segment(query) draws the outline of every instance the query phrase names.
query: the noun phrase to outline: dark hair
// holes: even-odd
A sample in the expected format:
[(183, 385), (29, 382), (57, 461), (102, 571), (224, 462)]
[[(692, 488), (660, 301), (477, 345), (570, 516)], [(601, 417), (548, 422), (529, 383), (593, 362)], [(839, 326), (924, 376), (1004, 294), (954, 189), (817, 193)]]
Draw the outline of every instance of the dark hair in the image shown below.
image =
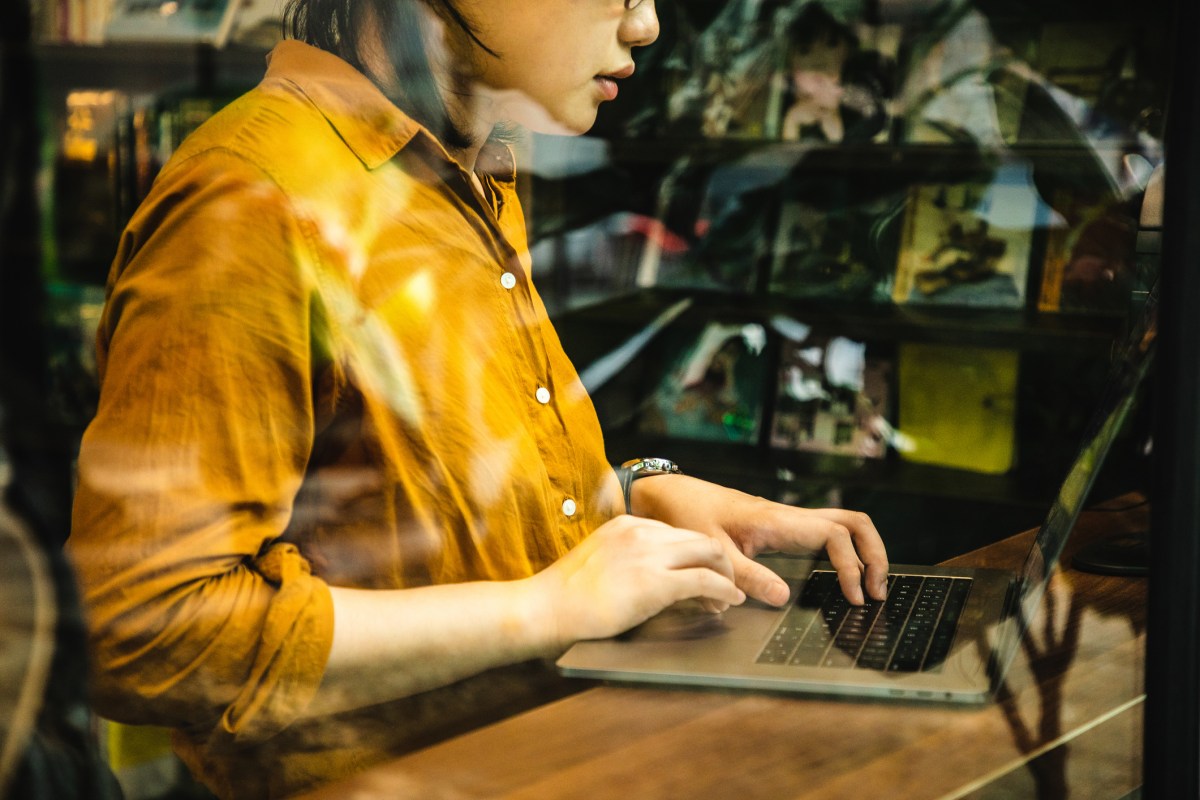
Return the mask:
[(847, 45), (851, 51), (857, 49), (859, 42), (858, 38), (850, 27), (842, 23), (821, 4), (810, 4), (794, 17), (786, 29), (786, 39), (789, 43), (792, 58), (808, 53), (818, 44), (828, 46)]
[(381, 86), (386, 95), (413, 119), (426, 127), (446, 145), (455, 149), (472, 145), (472, 137), (454, 122), (439, 89), (424, 37), (418, 3), (425, 3), (440, 17), (459, 28), (474, 44), (488, 54), (498, 55), (481, 41), (469, 22), (450, 0), (288, 0), (283, 23), (290, 36), (336, 55), (378, 82), (380, 76), (373, 75), (362, 62), (362, 42), (360, 34), (371, 12), (379, 24), (379, 36), (396, 79), (393, 86)]

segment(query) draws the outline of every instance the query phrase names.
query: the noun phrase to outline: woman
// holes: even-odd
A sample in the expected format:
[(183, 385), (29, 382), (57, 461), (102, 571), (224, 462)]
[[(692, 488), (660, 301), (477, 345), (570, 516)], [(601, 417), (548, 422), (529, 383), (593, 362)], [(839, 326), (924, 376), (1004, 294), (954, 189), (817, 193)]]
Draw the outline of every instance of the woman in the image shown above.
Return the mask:
[(617, 634), (682, 599), (699, 598), (715, 611), (750, 596), (781, 605), (787, 584), (746, 557), (765, 549), (828, 552), (851, 600), (882, 596), (888, 563), (878, 533), (861, 513), (780, 506), (682, 475), (658, 475), (629, 483), (629, 515), (589, 400), (565, 356), (532, 283), (510, 152), (493, 134), (509, 123), (544, 131), (583, 133), (633, 68), (631, 50), (658, 35), (652, 0), (293, 0), (288, 13), (295, 37), (273, 50), (263, 82), (189, 137), (168, 163), (122, 237), (98, 338), (100, 408), (82, 443), (71, 547), (89, 605), (98, 710), (116, 720), (169, 726), (188, 766), (222, 797), (282, 796), (353, 772), (453, 728), (455, 691), (468, 705), (491, 704), (514, 666), (553, 656), (575, 640)]

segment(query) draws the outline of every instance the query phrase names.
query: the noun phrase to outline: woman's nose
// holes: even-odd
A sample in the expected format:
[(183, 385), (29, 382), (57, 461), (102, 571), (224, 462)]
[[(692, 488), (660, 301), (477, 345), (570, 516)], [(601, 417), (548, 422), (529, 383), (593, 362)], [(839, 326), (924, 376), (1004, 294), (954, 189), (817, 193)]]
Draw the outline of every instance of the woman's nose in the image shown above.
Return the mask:
[(636, 47), (649, 45), (659, 37), (660, 27), (655, 8), (655, 0), (643, 0), (634, 7), (626, 11), (618, 32), (621, 41), (631, 47)]

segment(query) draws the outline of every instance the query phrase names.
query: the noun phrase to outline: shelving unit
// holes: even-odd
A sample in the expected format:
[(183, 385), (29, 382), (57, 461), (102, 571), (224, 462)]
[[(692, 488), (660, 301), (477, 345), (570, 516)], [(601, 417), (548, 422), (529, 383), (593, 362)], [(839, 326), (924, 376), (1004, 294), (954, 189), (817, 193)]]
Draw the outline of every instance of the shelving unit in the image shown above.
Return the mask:
[[(735, 318), (764, 322), (776, 316), (796, 317), (817, 326), (836, 325), (845, 336), (867, 340), (898, 340), (994, 347), (1077, 355), (1106, 356), (1121, 328), (1122, 316), (1114, 314), (1078, 315), (1047, 314), (1026, 310), (923, 307), (796, 299), (768, 293), (729, 293), (710, 290), (653, 287), (629, 292), (558, 315), (556, 325), (576, 347), (572, 355), (584, 366), (670, 307), (687, 299), (695, 310), (711, 318)], [(587, 332), (600, 334), (585, 338)]]
[[(674, 325), (700, 325), (707, 320), (737, 320), (768, 325), (775, 318), (790, 319), (892, 351), (902, 343), (1004, 350), (1020, 353), (1016, 460), (1013, 469), (1000, 476), (907, 462), (892, 453), (881, 459), (858, 459), (773, 449), (767, 435), (773, 400), (763, 410), (763, 431), (754, 445), (664, 438), (635, 433), (628, 422), (665, 366), (653, 337), (642, 354), (593, 394), (615, 459), (648, 447), (691, 463), (691, 471), (760, 493), (784, 496), (803, 494), (805, 485), (836, 485), (847, 505), (948, 531), (972, 518), (990, 517), (998, 534), (1013, 530), (1012, 516), (1043, 508), (1058, 464), (1070, 459), (1073, 429), (1084, 415), (1069, 408), (1086, 404), (1094, 392), (1110, 349), (1124, 327), (1120, 308), (1097, 314), (1056, 314), (1036, 311), (1037, 266), (1031, 266), (1027, 301), (1021, 308), (991, 309), (911, 305), (850, 298), (794, 297), (772, 290), (769, 261), (760, 253), (746, 262), (743, 286), (724, 289), (673, 284), (611, 286), (599, 302), (578, 303), (579, 285), (568, 266), (541, 277), (541, 289), (557, 309), (555, 321), (569, 354), (582, 370), (612, 352), (670, 307), (686, 300), (690, 309)], [(609, 123), (606, 136), (607, 160), (591, 184), (607, 194), (597, 209), (585, 208), (587, 193), (549, 181), (537, 183), (528, 213), (533, 238), (561, 236), (608, 213), (628, 212), (650, 218), (663, 215), (662, 181), (683, 163), (694, 172), (731, 168), (763, 173), (769, 200), (753, 211), (763, 231), (775, 230), (784, 197), (827, 209), (903, 193), (924, 182), (963, 183), (987, 179), (1005, 158), (1030, 163), (1034, 179), (1047, 189), (1060, 185), (1099, 196), (1116, 194), (1104, 166), (1116, 154), (1081, 141), (1017, 141), (1000, 148), (953, 142), (907, 142), (892, 135), (886, 142), (786, 142), (756, 138), (706, 138), (699, 135), (623, 135)], [(266, 52), (256, 47), (148, 43), (93, 45), (44, 44), (33, 47), (49, 137), (59, 135), (69, 92), (85, 88), (113, 88), (130, 95), (223, 94), (246, 90), (262, 77)], [(1031, 10), (1009, 9), (993, 19), (999, 40), (1019, 41)], [(1078, 20), (1080, 8), (1061, 3), (1036, 10), (1037, 22)], [(100, 282), (108, 253), (86, 271), (92, 289)], [(638, 68), (643, 87), (659, 86), (652, 71)], [(1098, 18), (1120, 19), (1125, 10), (1105, 7)], [(703, 199), (683, 193), (666, 200), (696, 204)], [(946, 508), (959, 509), (943, 522), (928, 522)], [(770, 376), (763, 396), (774, 397), (777, 376)], [(80, 295), (68, 287), (58, 294), (71, 302)], [(1033, 248), (1044, 247), (1044, 232), (1037, 231)]]
[[(907, 139), (914, 121), (896, 116), (888, 133), (868, 141), (781, 141), (754, 135), (706, 136), (665, 120), (673, 91), (690, 78), (684, 60), (699, 47), (676, 30), (664, 33), (675, 48), (648, 59), (657, 69), (671, 63), (672, 79), (645, 73), (637, 93), (641, 109), (631, 136), (622, 135), (622, 116), (600, 121), (608, 156), (601, 173), (626, 189), (623, 204), (570, 191), (535, 193), (533, 216), (549, 236), (557, 233), (544, 215), (595, 221), (607, 213), (636, 215), (646, 238), (675, 236), (675, 272), (647, 279), (636, 254), (604, 284), (606, 266), (564, 261), (550, 282), (561, 339), (583, 374), (636, 341), (641, 349), (600, 386), (590, 386), (615, 462), (641, 454), (673, 457), (693, 473), (758, 494), (805, 503), (832, 488), (839, 503), (870, 512), (883, 526), (902, 532), (888, 539), (903, 554), (944, 557), (973, 546), (1039, 521), (1070, 459), (1105, 376), (1107, 361), (1155, 265), (1134, 253), (1137, 199), (1121, 168), (1135, 168), (1121, 158), (1141, 146), (1110, 136), (1095, 119), (1076, 129), (1079, 110), (1053, 80), (1086, 81), (1088, 76), (1061, 71), (1045, 81), (1019, 61), (1047, 24), (1082, 41), (1097, 27), (1082, 22), (1117, 25), (1134, 48), (1120, 80), (1124, 103), (1139, 102), (1151, 113), (1165, 104), (1164, 63), (1144, 48), (1165, 26), (1166, 6), (1152, 3), (1136, 16), (1124, 5), (1085, 6), (1064, 0), (1035, 8), (985, 3), (943, 4), (927, 13), (958, 6), (985, 16), (994, 36), (984, 47), (1013, 48), (1002, 75), (981, 69), (982, 82), (1000, 93), (1014, 87), (1025, 94), (1021, 113), (994, 142), (935, 141)], [(706, 323), (747, 324), (767, 329), (766, 362), (777, 360), (783, 346), (771, 323), (780, 319), (868, 345), (868, 351), (894, 358), (901, 347), (964, 348), (1012, 353), (1018, 361), (1013, 466), (997, 475), (909, 460), (891, 449), (881, 459), (802, 451), (771, 445), (771, 429), (781, 375), (767, 367), (754, 441), (723, 441), (711, 430), (701, 438), (652, 432), (636, 421), (657, 402), (652, 397), (675, 357), (661, 342), (689, 328), (699, 333)], [(1001, 164), (1020, 163), (1044, 206), (1030, 226), (1029, 261), (1022, 301), (1014, 308), (898, 303), (889, 289), (855, 297), (786, 291), (772, 275), (772, 250), (786, 202), (802, 203), (817, 217), (872, 204), (909, 207), (914, 186), (988, 182)], [(1059, 204), (1064, 197), (1108, 204), (1131, 226), (1103, 244), (1135, 270), (1128, 302), (1060, 312), (1038, 309), (1050, 229), (1079, 208)], [(866, 249), (848, 238), (868, 270), (894, 271), (902, 236), (897, 227)], [(730, 232), (755, 244), (720, 240), (714, 229), (731, 191), (742, 191), (739, 223)], [(906, 27), (901, 54), (938, 45), (917, 11)], [(1106, 471), (1096, 491), (1109, 493), (1141, 484), (1129, 463)], [(888, 8), (868, 3), (850, 31), (887, 23)], [(725, 8), (753, 6), (728, 0), (690, 12), (707, 25)], [(653, 328), (662, 315), (682, 302), (688, 309), (661, 330)], [(897, 63), (893, 87), (897, 92), (908, 64)], [(1153, 129), (1154, 112), (1137, 123)], [(971, 59), (959, 51), (940, 57)]]
[(133, 165), (117, 162), (129, 155), (126, 144), (117, 144), (118, 126), (126, 121), (112, 116), (90, 120), (99, 149), (91, 162), (64, 160), (65, 139), (69, 126), (81, 122), (69, 118), (81, 95), (119, 94), (129, 104), (113, 103), (112, 114), (120, 115), (174, 98), (219, 96), (227, 99), (254, 86), (262, 78), (267, 50), (244, 46), (214, 47), (210, 45), (149, 42), (99, 44), (39, 43), (8, 54), (32, 65), (42, 147), (37, 214), (30, 219), (40, 219), (40, 272), (45, 283), (45, 295), (51, 390), (48, 406), (73, 449), (94, 408), (95, 366), (92, 351), (93, 334), (103, 299), (103, 285), (121, 227), (138, 199), (127, 182)]

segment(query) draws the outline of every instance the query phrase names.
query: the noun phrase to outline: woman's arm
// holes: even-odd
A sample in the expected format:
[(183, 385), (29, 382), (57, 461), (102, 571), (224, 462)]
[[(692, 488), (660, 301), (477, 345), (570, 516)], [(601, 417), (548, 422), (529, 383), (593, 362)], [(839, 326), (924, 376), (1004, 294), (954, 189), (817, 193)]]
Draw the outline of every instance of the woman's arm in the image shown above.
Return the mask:
[(306, 244), (287, 199), (261, 171), (223, 149), (193, 156), (159, 174), (151, 197), (134, 216), (122, 239), (97, 340), (101, 383), (98, 409), (81, 442), (72, 527), (68, 548), (86, 603), (96, 708), (105, 716), (127, 723), (189, 728), (247, 740), (274, 735), (316, 692), (332, 639), (333, 610), (329, 591), (294, 545), (281, 539), (295, 512), (293, 501), (309, 461), (315, 428), (312, 333), (314, 276), (305, 264)]
[(532, 578), (506, 582), (478, 582), (386, 591), (331, 588), (335, 613), (333, 645), (320, 688), (305, 715), (318, 716), (385, 701), (439, 687), (490, 668), (533, 658), (555, 656), (576, 640), (612, 636), (638, 624), (674, 602), (701, 597), (717, 604), (739, 604), (746, 596), (732, 583), (733, 567), (723, 546), (711, 537), (652, 520), (621, 516), (603, 525), (563, 558)]

